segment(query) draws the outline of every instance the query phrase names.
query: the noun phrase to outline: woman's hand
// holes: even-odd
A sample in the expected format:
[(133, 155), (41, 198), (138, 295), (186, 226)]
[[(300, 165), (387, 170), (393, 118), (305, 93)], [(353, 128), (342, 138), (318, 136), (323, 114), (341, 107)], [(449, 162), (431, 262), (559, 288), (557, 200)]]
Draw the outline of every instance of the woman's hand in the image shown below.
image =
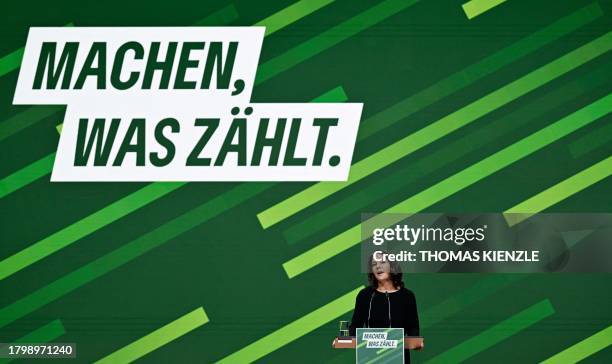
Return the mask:
[(416, 347), (412, 350), (416, 350), (418, 351), (423, 349), (424, 347), (424, 341), (422, 341), (419, 346)]

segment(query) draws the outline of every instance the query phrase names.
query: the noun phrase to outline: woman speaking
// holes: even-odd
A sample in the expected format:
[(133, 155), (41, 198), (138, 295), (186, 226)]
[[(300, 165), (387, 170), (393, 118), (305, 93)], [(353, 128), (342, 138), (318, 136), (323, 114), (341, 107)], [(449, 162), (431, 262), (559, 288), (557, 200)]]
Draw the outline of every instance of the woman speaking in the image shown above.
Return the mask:
[[(369, 286), (360, 291), (357, 296), (354, 311), (349, 329), (352, 336), (356, 335), (356, 329), (364, 327), (373, 328), (403, 328), (405, 336), (419, 336), (419, 325), (416, 301), (413, 292), (405, 288), (400, 267), (397, 262), (375, 261), (371, 255), (369, 262), (368, 269)], [(410, 362), (409, 350), (405, 350), (404, 356), (406, 364)]]

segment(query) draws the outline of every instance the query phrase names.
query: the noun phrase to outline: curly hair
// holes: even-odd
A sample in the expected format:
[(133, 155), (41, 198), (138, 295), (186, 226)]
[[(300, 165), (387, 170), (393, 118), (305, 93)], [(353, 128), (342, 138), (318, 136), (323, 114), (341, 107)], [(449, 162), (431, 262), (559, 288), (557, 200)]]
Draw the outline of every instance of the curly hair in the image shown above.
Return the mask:
[[(392, 282), (395, 288), (399, 289), (404, 288), (403, 275), (401, 268), (398, 262), (394, 261), (387, 261), (390, 267), (390, 270), (389, 274)], [(368, 280), (371, 287), (375, 289), (378, 287), (378, 281), (375, 276), (372, 270), (372, 265), (374, 254), (369, 257), (368, 268)]]

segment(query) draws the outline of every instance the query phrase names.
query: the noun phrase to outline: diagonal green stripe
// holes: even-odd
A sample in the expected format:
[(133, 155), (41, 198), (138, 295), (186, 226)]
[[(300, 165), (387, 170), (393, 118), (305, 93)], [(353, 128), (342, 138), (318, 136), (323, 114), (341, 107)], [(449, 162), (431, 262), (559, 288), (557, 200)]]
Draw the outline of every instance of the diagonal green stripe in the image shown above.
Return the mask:
[(608, 148), (612, 147), (612, 122), (609, 122), (596, 129), (591, 131), (586, 135), (568, 145), (569, 150), (574, 158), (577, 158), (590, 152), (600, 147), (607, 146)]
[[(129, 262), (156, 247), (230, 209), (277, 184), (271, 183), (243, 183), (205, 203), (168, 222), (123, 246), (70, 273), (33, 293), (11, 304), (0, 310), (0, 328), (63, 296), (97, 278)], [(346, 96), (342, 87), (337, 87), (316, 98), (311, 102), (341, 102), (346, 101)]]
[(418, 0), (386, 0), (363, 12), (302, 43), (288, 51), (266, 62), (259, 66), (255, 83), (257, 85), (320, 53), (368, 28), (403, 10), (416, 3)]
[[(66, 333), (63, 325), (59, 319), (56, 319), (41, 327), (37, 328), (37, 329), (14, 341), (16, 343), (46, 343), (54, 341), (58, 338)], [(0, 364), (10, 363), (14, 359), (0, 359)]]
[(526, 329), (544, 319), (552, 315), (555, 311), (550, 301), (546, 299), (489, 328), (475, 336), (427, 361), (428, 364), (438, 363), (461, 362), (476, 355), (481, 352)]
[(187, 231), (223, 213), (272, 186), (268, 183), (252, 183), (248, 184), (241, 184), (226, 192), (145, 234), (138, 238), (68, 274), (9, 305), (0, 310), (0, 328), (5, 326), (47, 304), (65, 295), (99, 277), (125, 264)]
[(540, 212), (549, 207), (575, 194), (600, 181), (608, 177), (612, 174), (612, 156), (607, 158), (584, 170), (553, 186), (522, 202), (507, 210), (503, 213), (512, 215), (506, 216), (511, 226), (519, 223), (533, 214)]
[(361, 241), (361, 235), (360, 226), (357, 225), (341, 233), (326, 241), (288, 261), (283, 264), (283, 268), (290, 279), (321, 263), (346, 250), (357, 244)]
[(612, 345), (612, 326), (608, 326), (606, 329), (602, 330), (591, 336), (568, 348), (546, 360), (545, 360), (540, 364), (555, 364), (576, 363)]
[(217, 363), (251, 363), (288, 344), (296, 340), (330, 321), (352, 310), (354, 307), (355, 298), (357, 294), (363, 287), (359, 287), (354, 290), (349, 292), (283, 327), (273, 332), (245, 347), (222, 359)]
[(24, 46), (6, 55), (0, 59), (0, 77), (18, 68), (22, 60), (24, 51)]
[[(467, 134), (412, 162), (364, 187), (341, 200), (336, 199), (334, 204), (326, 208), (304, 217), (287, 228), (283, 233), (286, 240), (289, 244), (295, 244), (337, 224), (344, 219), (350, 216), (356, 217), (369, 205), (418, 182), (423, 177), (443, 169), (467, 155), (476, 151), (488, 144), (503, 139), (507, 139), (507, 134), (520, 129), (525, 125), (531, 124), (554, 108), (572, 101), (591, 90), (596, 88), (603, 84), (609, 84), (610, 70), (609, 65), (603, 65), (594, 71), (560, 86), (540, 97), (528, 100), (526, 104), (521, 107), (493, 120), (475, 131)], [(505, 140), (501, 144), (506, 144)]]
[(267, 228), (308, 207), (328, 196), (364, 178), (396, 161), (489, 113), (587, 62), (612, 49), (612, 32), (610, 32), (534, 71), (450, 114), (418, 131), (367, 157), (353, 165), (347, 182), (319, 182), (258, 214), (257, 216), (262, 226)]
[(23, 111), (0, 123), (0, 141), (1, 141), (14, 134), (34, 124), (39, 121), (56, 113), (63, 111), (65, 107), (51, 106), (42, 106), (31, 107)]
[(265, 36), (272, 34), (288, 25), (293, 23), (308, 15), (333, 2), (335, 0), (301, 0), (270, 16), (256, 23), (255, 26), (266, 26)]
[[(380, 349), (377, 353), (378, 356), (371, 360), (366, 362), (365, 364), (383, 363), (396, 363), (399, 359), (401, 363), (402, 358), (401, 357), (402, 353), (401, 352), (393, 351), (390, 350), (386, 348), (384, 349)], [(380, 354), (384, 352), (384, 354), (380, 355)], [(385, 360), (383, 361), (381, 363), (381, 360)]]
[[(612, 94), (608, 95), (517, 142), (420, 192), (386, 210), (385, 213), (416, 213), (498, 171), (582, 127), (604, 116), (612, 111)], [(286, 262), (283, 266), (289, 278), (294, 277), (330, 258), (358, 244), (361, 240), (360, 224), (355, 226)]]
[(592, 3), (532, 34), (507, 47), (424, 89), (363, 121), (360, 126), (358, 137), (358, 142), (423, 109), (491, 74), (505, 66), (557, 40), (602, 16), (603, 12), (598, 3)]
[(348, 98), (343, 87), (339, 86), (319, 96), (310, 102), (317, 102), (321, 103), (328, 102), (347, 102)]
[(225, 25), (233, 22), (238, 19), (238, 13), (236, 8), (234, 4), (230, 4), (216, 11), (202, 19), (198, 21), (193, 24), (195, 26), (215, 26), (221, 24)]
[(95, 362), (100, 364), (113, 363), (129, 363), (134, 361), (178, 338), (209, 322), (209, 319), (202, 307), (193, 311), (166, 325), (145, 336), (113, 353)]
[(58, 318), (16, 340), (15, 342), (22, 343), (42, 343), (49, 342), (65, 334), (66, 332), (64, 327), (62, 323)]
[(111, 223), (183, 186), (184, 182), (159, 182), (150, 184), (131, 194), (66, 227), (47, 237), (31, 245), (19, 252), (5, 259), (0, 262), (0, 280), (4, 279), (18, 271), (59, 250)]
[(0, 198), (4, 197), (9, 194), (46, 175), (51, 171), (55, 157), (55, 153), (52, 153), (40, 159), (4, 178), (0, 180)]
[(462, 7), (468, 19), (472, 19), (477, 16), (482, 14), (503, 3), (508, 0), (472, 0), (463, 4)]

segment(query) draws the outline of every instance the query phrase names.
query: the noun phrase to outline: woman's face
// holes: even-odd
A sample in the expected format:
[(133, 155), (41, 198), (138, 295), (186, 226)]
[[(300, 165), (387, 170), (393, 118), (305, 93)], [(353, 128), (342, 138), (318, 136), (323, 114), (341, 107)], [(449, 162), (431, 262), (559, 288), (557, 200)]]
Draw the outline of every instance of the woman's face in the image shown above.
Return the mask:
[(390, 278), (390, 267), (389, 262), (385, 261), (377, 261), (373, 260), (372, 263), (372, 272), (376, 278), (379, 282), (382, 281), (389, 280)]

